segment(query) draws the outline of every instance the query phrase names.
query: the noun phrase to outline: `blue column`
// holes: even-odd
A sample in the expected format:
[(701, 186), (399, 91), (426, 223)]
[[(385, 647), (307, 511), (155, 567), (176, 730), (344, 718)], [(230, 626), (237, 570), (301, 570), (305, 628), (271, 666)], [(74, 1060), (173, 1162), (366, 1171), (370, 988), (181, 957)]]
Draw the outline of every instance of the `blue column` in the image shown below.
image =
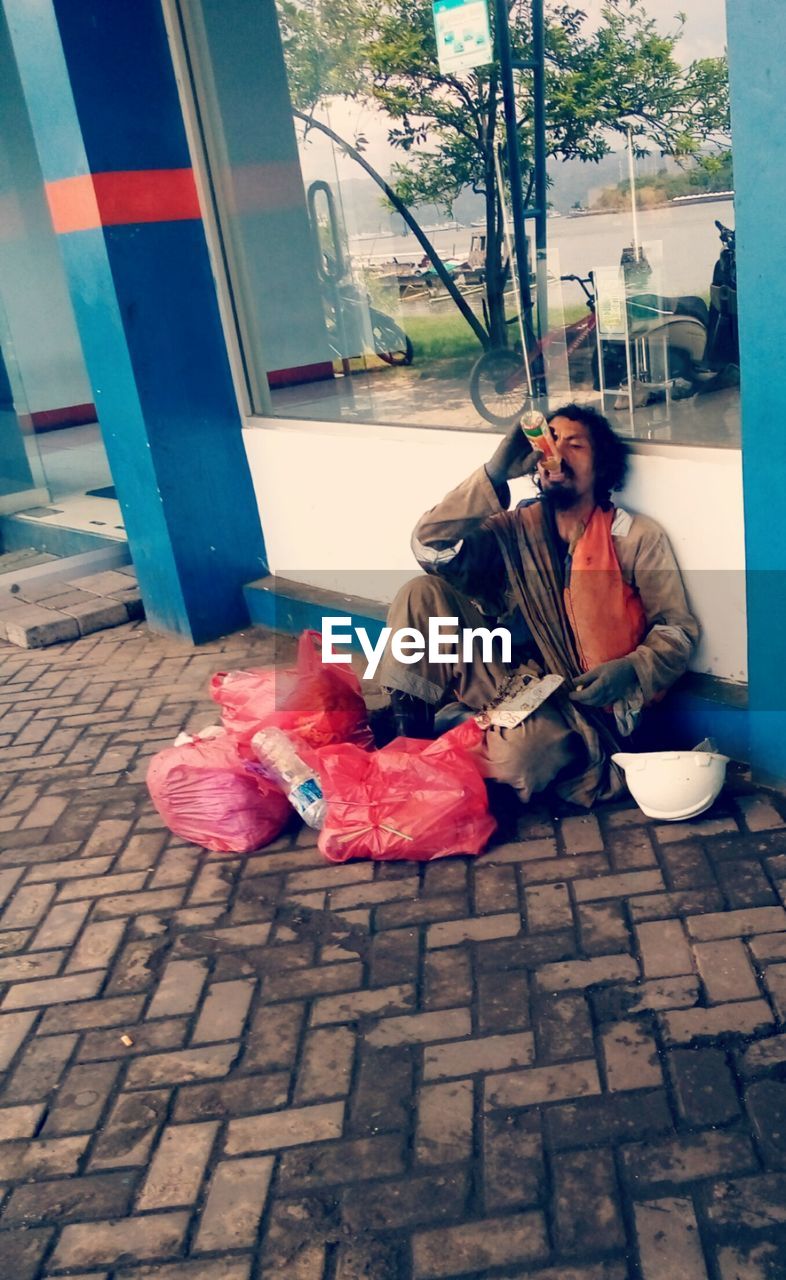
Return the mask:
[(266, 572), (264, 545), (245, 452), (160, 0), (5, 0), (8, 21), (111, 468), (150, 624), (201, 642), (248, 623), (242, 585)]
[(733, 0), (727, 6), (732, 98), (732, 115), (738, 263), (742, 389), (742, 429), (748, 628), (751, 762), (761, 778), (786, 781), (786, 411), (783, 404), (786, 385), (786, 344), (783, 320), (783, 274), (786, 256), (786, 73), (782, 38), (784, 14), (782, 0)]

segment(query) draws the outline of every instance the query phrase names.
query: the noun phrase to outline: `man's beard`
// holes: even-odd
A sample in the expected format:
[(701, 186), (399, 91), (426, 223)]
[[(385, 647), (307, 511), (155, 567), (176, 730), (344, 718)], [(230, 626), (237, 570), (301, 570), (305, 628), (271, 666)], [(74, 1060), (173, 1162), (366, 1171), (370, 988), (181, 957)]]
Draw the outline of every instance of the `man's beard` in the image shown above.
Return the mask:
[[(572, 486), (553, 485), (548, 487), (543, 487), (541, 491), (544, 500), (548, 502), (557, 511), (569, 510), (577, 501), (577, 495)], [(569, 480), (573, 478), (567, 472)]]

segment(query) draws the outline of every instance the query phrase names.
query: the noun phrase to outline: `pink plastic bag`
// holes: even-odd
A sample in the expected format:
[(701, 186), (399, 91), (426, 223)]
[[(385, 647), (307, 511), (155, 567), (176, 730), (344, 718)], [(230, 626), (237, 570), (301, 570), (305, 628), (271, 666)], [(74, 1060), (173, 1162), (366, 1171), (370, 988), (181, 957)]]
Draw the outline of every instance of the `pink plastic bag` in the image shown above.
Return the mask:
[(146, 781), (154, 806), (168, 828), (183, 839), (213, 851), (245, 853), (260, 849), (277, 837), (291, 816), (292, 810), (286, 797), (275, 784), (248, 772), (242, 750), (225, 731), (217, 729), (207, 736), (197, 736), (158, 752), (150, 761)]
[(319, 752), (319, 767), (328, 811), (317, 844), (324, 857), (333, 862), (344, 862), (357, 857), (384, 860), (429, 860), (455, 854), (481, 854), (497, 824), (489, 812), (487, 793), (475, 753), (484, 739), (481, 728), (471, 719), (432, 743), (400, 737), (378, 752), (367, 754), (348, 744), (327, 748)]
[(219, 704), (224, 727), (242, 743), (249, 743), (254, 734), (266, 727), (275, 726), (295, 735), (306, 745), (315, 748), (343, 742), (351, 742), (367, 750), (374, 746), (368, 722), (366, 708), (358, 679), (349, 666), (323, 665), (320, 654), (321, 638), (319, 632), (305, 631), (299, 639), (296, 670), (269, 668), (217, 673), (211, 678), (210, 696)]

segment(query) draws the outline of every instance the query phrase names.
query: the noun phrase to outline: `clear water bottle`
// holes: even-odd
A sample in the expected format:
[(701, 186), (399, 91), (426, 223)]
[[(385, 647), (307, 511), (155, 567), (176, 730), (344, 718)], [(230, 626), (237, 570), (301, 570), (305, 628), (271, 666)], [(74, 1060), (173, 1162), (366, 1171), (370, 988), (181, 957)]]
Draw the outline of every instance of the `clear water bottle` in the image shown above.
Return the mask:
[(252, 749), (267, 777), (281, 786), (295, 810), (310, 828), (320, 829), (324, 821), (326, 806), (319, 777), (315, 770), (303, 760), (291, 738), (282, 730), (276, 727), (268, 727), (255, 734), (251, 743)]

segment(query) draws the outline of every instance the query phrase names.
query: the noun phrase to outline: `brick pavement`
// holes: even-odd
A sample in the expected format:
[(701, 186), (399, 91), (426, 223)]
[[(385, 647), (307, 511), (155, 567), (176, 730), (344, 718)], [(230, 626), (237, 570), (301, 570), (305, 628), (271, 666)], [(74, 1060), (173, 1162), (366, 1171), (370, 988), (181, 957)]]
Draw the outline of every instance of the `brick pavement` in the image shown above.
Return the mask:
[(493, 1276), (537, 1280), (773, 1280), (786, 1276), (786, 838), (780, 800), (741, 787), (695, 823), (661, 827), (624, 804), (584, 817), (543, 806), (529, 811), (484, 858), (413, 865), (324, 865), (307, 830), (294, 831), (256, 857), (209, 856), (163, 832), (142, 786), (147, 756), (184, 728), (213, 721), (206, 679), (217, 668), (273, 659), (274, 639), (261, 631), (193, 651), (133, 624), (36, 654), (0, 646), (0, 1274), (18, 1280), (67, 1275), (84, 1280), (411, 1280)]

